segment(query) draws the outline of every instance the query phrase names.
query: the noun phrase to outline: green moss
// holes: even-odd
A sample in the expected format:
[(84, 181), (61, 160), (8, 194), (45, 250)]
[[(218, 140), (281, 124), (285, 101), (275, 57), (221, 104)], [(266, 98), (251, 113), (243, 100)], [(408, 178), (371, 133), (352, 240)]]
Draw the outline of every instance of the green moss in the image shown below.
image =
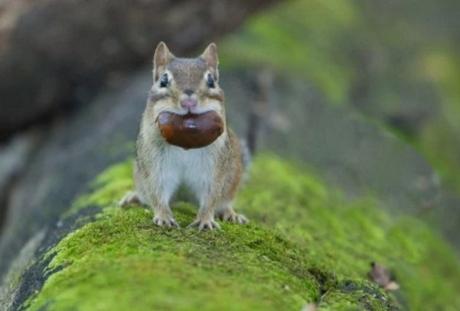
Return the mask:
[(127, 161), (113, 166), (95, 179), (90, 186), (91, 189), (97, 189), (97, 191), (92, 191), (90, 194), (79, 197), (72, 206), (63, 216), (64, 217), (70, 216), (89, 206), (97, 206), (104, 207), (116, 204), (122, 197), (120, 194), (125, 192), (132, 188), (132, 160)]
[(254, 164), (252, 179), (239, 198), (239, 204), (247, 209), (249, 215), (256, 219), (265, 214), (270, 213), (265, 221), (279, 230), (291, 239), (307, 247), (309, 260), (312, 265), (319, 267), (324, 271), (333, 271), (339, 279), (362, 279), (369, 269), (369, 262), (375, 261), (391, 268), (395, 271), (409, 305), (413, 310), (428, 309), (460, 309), (460, 297), (454, 293), (460, 291), (460, 263), (456, 255), (445, 242), (424, 223), (415, 219), (407, 217), (392, 218), (381, 209), (371, 200), (347, 203), (339, 195), (326, 192), (323, 183), (298, 168), (270, 158), (262, 158)]
[[(236, 205), (252, 219), (251, 224), (246, 226), (223, 224), (221, 232), (198, 232), (193, 229), (164, 229), (153, 226), (151, 212), (143, 208), (119, 209), (115, 203), (131, 185), (131, 161), (113, 167), (99, 177), (95, 183), (93, 192), (79, 200), (77, 206), (101, 206), (102, 211), (95, 220), (65, 237), (47, 256), (54, 256), (48, 269), (58, 271), (51, 275), (39, 293), (27, 302), (28, 310), (39, 310), (45, 306), (50, 310), (269, 310), (299, 310), (308, 302), (317, 302), (322, 310), (381, 310), (394, 309), (405, 299), (410, 309), (434, 309), (455, 310), (460, 307), (460, 302), (456, 294), (460, 288), (460, 267), (457, 257), (440, 238), (419, 221), (408, 218), (394, 220), (384, 213), (370, 200), (348, 203), (307, 170), (284, 162), (274, 156), (258, 156), (252, 168), (252, 178), (239, 195)], [(371, 261), (378, 261), (395, 271), (402, 289), (403, 300), (384, 292), (365, 278)], [(195, 210), (189, 203), (175, 203), (175, 215), (183, 228), (194, 219)]]

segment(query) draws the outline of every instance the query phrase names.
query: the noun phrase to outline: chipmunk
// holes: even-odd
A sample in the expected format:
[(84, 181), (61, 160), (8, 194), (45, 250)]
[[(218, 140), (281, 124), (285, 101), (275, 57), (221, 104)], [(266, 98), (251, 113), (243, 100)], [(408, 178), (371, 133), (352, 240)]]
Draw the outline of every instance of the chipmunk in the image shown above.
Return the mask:
[[(216, 45), (212, 42), (198, 58), (177, 58), (169, 50), (164, 42), (160, 42), (156, 48), (153, 60), (153, 83), (142, 119), (136, 147), (136, 160), (134, 166), (134, 176), (135, 190), (127, 193), (120, 202), (121, 207), (133, 203), (145, 204), (151, 207), (154, 213), (153, 223), (159, 226), (179, 227), (170, 208), (170, 200), (180, 185), (185, 184), (196, 197), (199, 203), (199, 209), (195, 221), (189, 226), (196, 226), (199, 230), (220, 228), (215, 218), (241, 224), (249, 222), (246, 217), (235, 212), (232, 203), (241, 181), (244, 168), (242, 149), (238, 138), (226, 123), (223, 91), (219, 85), (218, 54)], [(184, 115), (189, 113), (199, 114), (214, 110), (222, 119), (225, 127), (222, 133), (213, 143), (205, 147), (187, 150), (167, 143), (161, 134), (156, 122), (160, 113), (169, 112)]]

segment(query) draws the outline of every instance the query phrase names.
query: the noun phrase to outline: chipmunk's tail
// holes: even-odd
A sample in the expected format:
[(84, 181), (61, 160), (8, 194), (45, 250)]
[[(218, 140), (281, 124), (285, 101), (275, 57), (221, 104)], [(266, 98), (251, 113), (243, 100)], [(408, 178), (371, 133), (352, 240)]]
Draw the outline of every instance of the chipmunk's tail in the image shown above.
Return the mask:
[(273, 83), (274, 77), (273, 72), (269, 69), (264, 69), (257, 73), (255, 79), (256, 83), (254, 87), (254, 97), (248, 117), (248, 126), (247, 128), (246, 139), (240, 139), (242, 160), (245, 171), (245, 180), (248, 176), (249, 167), (251, 163), (251, 157), (256, 151), (261, 128), (263, 124), (263, 119), (267, 119), (269, 114), (269, 100), (270, 90), (273, 89)]
[(240, 139), (241, 158), (243, 165), (245, 171), (247, 171), (251, 163), (251, 158), (252, 158), (250, 149), (249, 148), (247, 141), (243, 139)]
[(255, 83), (253, 90), (253, 98), (248, 117), (248, 123), (246, 137), (246, 149), (248, 150), (248, 154), (255, 154), (259, 141), (258, 141), (261, 129), (265, 120), (267, 120), (270, 116), (269, 106), (270, 96), (270, 92), (273, 88), (274, 75), (270, 69), (264, 69), (259, 71), (254, 79)]
[(245, 183), (249, 178), (249, 170), (251, 163), (251, 158), (252, 158), (250, 149), (249, 148), (247, 141), (243, 139), (240, 139), (241, 160), (242, 162), (244, 171), (243, 176), (243, 183)]

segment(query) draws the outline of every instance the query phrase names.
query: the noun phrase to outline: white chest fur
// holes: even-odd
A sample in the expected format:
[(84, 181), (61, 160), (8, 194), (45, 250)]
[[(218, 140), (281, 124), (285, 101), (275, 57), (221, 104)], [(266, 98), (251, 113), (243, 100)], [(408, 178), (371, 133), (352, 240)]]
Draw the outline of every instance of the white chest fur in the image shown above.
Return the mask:
[[(186, 150), (176, 146), (168, 145), (155, 155), (154, 164), (154, 172), (152, 175), (156, 179), (155, 182), (159, 190), (157, 194), (164, 203), (168, 202), (181, 184), (185, 184), (192, 192), (196, 194), (198, 200), (202, 203), (206, 200), (206, 196), (210, 193), (215, 174), (216, 158), (216, 148), (220, 143), (218, 139), (214, 144), (204, 148)], [(160, 163), (163, 165), (155, 165)]]

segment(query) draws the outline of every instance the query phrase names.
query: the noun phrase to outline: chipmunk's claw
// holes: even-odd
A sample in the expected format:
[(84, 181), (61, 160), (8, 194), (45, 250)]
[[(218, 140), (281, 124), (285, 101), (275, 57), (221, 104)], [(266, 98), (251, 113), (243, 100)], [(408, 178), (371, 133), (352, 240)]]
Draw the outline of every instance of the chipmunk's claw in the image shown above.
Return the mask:
[(241, 214), (234, 213), (230, 215), (229, 215), (223, 219), (226, 221), (227, 221), (239, 224), (247, 224), (249, 221), (245, 216)]
[(169, 217), (155, 216), (153, 219), (153, 223), (158, 226), (162, 227), (173, 228), (180, 228), (179, 224), (176, 221), (173, 217)]
[(213, 219), (205, 220), (198, 219), (196, 220), (187, 227), (198, 227), (199, 232), (200, 231), (204, 230), (208, 230), (221, 229), (219, 224), (215, 221)]
[(226, 221), (239, 224), (247, 224), (249, 221), (244, 215), (236, 213), (237, 212), (232, 211), (231, 212), (221, 213), (218, 216), (218, 218), (224, 221)]

